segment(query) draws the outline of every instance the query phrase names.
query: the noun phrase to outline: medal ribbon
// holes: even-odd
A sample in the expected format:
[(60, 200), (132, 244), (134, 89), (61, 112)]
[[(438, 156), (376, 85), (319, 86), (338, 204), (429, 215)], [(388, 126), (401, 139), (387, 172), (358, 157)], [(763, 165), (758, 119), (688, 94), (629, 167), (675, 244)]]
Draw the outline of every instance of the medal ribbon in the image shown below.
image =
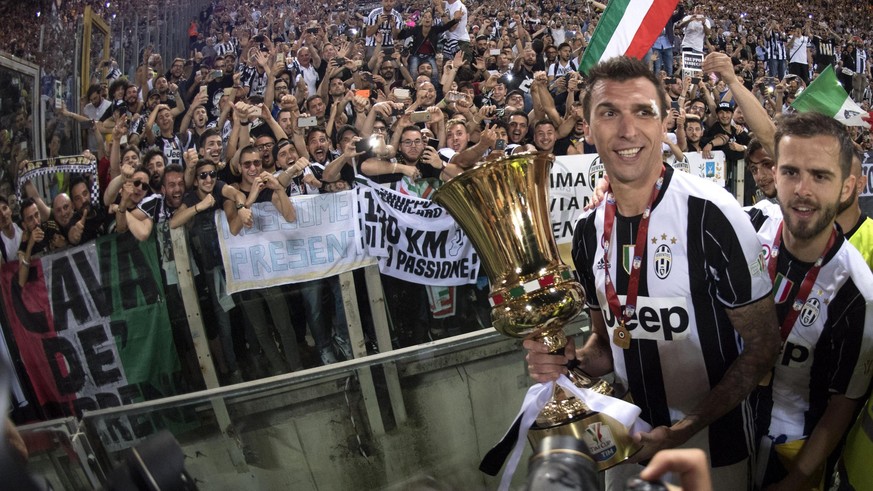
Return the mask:
[[(832, 226), (832, 232), (828, 241), (821, 255), (815, 262), (813, 266), (806, 274), (790, 310), (781, 325), (781, 335), (783, 342), (786, 340), (793, 328), (801, 309), (806, 302), (807, 298), (813, 287), (825, 258), (835, 243), (837, 235), (836, 228)], [(781, 244), (783, 225), (784, 222), (780, 222), (777, 233), (771, 248), (770, 257), (768, 261), (768, 269), (771, 282), (775, 281), (776, 271), (778, 261), (779, 249)]]
[(622, 308), (614, 286), (610, 277), (610, 244), (616, 213), (616, 203), (610, 186), (607, 191), (604, 224), (604, 230), (602, 240), (604, 253), (605, 285), (608, 307), (616, 318), (621, 320), (621, 324), (627, 324), (635, 312), (639, 283), (639, 272), (642, 260), (642, 254), (645, 249), (650, 216), (652, 206), (657, 198), (663, 185), (665, 170), (663, 166), (660, 175), (653, 187), (651, 197), (642, 217), (637, 231), (634, 249), (633, 260), (629, 278), (626, 300), (626, 305)]

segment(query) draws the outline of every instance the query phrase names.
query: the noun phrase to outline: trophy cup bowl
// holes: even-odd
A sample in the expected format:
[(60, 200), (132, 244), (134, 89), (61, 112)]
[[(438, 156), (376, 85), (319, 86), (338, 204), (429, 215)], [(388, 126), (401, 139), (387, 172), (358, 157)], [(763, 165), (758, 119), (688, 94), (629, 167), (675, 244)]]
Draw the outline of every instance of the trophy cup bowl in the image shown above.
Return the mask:
[[(489, 296), (493, 326), (501, 334), (516, 338), (534, 338), (545, 343), (553, 353), (561, 353), (567, 342), (563, 327), (584, 309), (584, 290), (574, 279), (570, 270), (561, 260), (553, 234), (549, 214), (549, 176), (554, 157), (546, 152), (527, 152), (482, 162), (443, 184), (431, 199), (446, 208), (470, 239), (480, 258), (491, 285)], [(640, 450), (621, 424), (604, 414), (592, 411), (580, 400), (555, 385), (554, 393), (527, 435), (534, 448), (545, 436), (570, 435), (586, 442), (600, 471), (616, 465)], [(570, 371), (570, 378), (577, 386), (610, 396), (625, 397), (624, 393), (616, 394), (616, 389), (605, 381), (589, 376), (577, 368)], [(592, 440), (590, 426), (598, 427)]]

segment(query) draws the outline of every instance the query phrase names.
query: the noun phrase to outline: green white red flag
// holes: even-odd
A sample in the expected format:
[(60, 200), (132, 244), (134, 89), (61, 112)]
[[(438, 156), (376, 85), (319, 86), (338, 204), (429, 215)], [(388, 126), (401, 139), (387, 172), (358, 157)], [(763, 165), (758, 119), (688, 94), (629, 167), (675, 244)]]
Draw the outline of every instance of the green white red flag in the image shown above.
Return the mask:
[(676, 8), (679, 0), (611, 0), (601, 17), (580, 64), (579, 71), (586, 73), (599, 62), (622, 55), (642, 59), (652, 46)]
[(870, 129), (870, 124), (865, 120), (869, 114), (850, 98), (847, 92), (838, 81), (833, 67), (829, 65), (807, 88), (800, 93), (791, 105), (799, 112), (817, 112), (833, 118), (848, 126), (862, 126)]

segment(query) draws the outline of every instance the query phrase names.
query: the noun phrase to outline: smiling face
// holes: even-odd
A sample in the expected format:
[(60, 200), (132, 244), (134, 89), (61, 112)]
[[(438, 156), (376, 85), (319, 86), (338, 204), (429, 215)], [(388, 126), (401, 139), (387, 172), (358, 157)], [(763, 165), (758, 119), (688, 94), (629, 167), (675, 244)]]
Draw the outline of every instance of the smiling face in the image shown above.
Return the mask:
[(551, 124), (539, 124), (534, 131), (534, 144), (537, 149), (542, 151), (553, 152), (556, 140), (556, 134), (555, 127)]
[(181, 206), (182, 200), (185, 190), (184, 174), (180, 172), (173, 171), (165, 173), (162, 186), (161, 191), (168, 206), (175, 209)]
[[(207, 165), (198, 166), (195, 173), (195, 185), (199, 192), (198, 194), (201, 198), (212, 192), (217, 178), (206, 174), (215, 173), (216, 167), (210, 164)], [(204, 176), (202, 179), (200, 175)]]
[(519, 115), (514, 115), (510, 117), (509, 126), (509, 133), (508, 135), (511, 143), (520, 144), (526, 138), (528, 130), (528, 121), (526, 117)]
[(133, 192), (131, 196), (131, 201), (136, 204), (139, 204), (142, 200), (150, 191), (150, 176), (148, 172), (142, 171), (138, 171), (134, 173), (132, 180), (133, 186)]
[(776, 187), (784, 219), (785, 229), (796, 239), (803, 241), (811, 241), (829, 232), (831, 224), (836, 216), (839, 204), (850, 196), (855, 180), (853, 175), (843, 180), (840, 168), (840, 145), (835, 137), (822, 135), (811, 137), (803, 137), (788, 135), (780, 139), (778, 146), (778, 159), (776, 171)]
[(426, 107), (434, 104), (436, 99), (436, 90), (433, 84), (429, 82), (425, 82), (420, 84), (418, 88), (417, 93), (418, 98), (422, 101), (422, 107)]
[[(73, 215), (73, 206), (69, 196), (64, 193), (61, 193), (55, 197), (52, 203), (52, 215), (57, 223), (64, 229), (68, 226)], [(1, 203), (0, 204), (0, 213), (3, 213), (2, 207), (6, 205)], [(8, 206), (5, 207), (8, 211)]]
[(162, 133), (172, 133), (174, 121), (171, 111), (168, 109), (163, 109), (159, 111), (156, 120), (156, 122), (159, 128)]
[(254, 179), (258, 177), (263, 170), (263, 164), (260, 153), (256, 151), (249, 151), (241, 153), (240, 157), (240, 164), (243, 182), (250, 186), (254, 183)]
[(220, 162), (220, 158), (222, 149), (222, 141), (220, 135), (213, 135), (208, 137), (200, 151), (202, 157), (210, 160), (215, 163)]
[(91, 193), (85, 182), (79, 182), (72, 187), (70, 194), (71, 199), (73, 203), (74, 211), (81, 212), (84, 207), (90, 204), (91, 198)]
[(122, 165), (129, 165), (133, 167), (138, 166), (140, 162), (138, 153), (133, 149), (128, 149), (123, 152), (122, 159)]
[(656, 88), (650, 80), (643, 78), (635, 78), (625, 81), (603, 80), (597, 81), (591, 90), (586, 139), (595, 145), (610, 177), (626, 184), (648, 179), (660, 170), (661, 164), (662, 136), (664, 132), (664, 123), (659, 114), (665, 113), (656, 106), (659, 96)]

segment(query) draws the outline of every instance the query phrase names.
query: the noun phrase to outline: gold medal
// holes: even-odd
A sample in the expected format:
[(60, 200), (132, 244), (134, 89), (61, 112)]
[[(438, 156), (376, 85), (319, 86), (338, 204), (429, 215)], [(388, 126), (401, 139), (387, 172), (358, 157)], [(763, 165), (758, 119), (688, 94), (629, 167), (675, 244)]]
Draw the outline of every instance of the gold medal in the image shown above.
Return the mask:
[(623, 349), (629, 349), (631, 340), (631, 335), (625, 326), (625, 324), (622, 320), (613, 332), (613, 343), (617, 346)]

